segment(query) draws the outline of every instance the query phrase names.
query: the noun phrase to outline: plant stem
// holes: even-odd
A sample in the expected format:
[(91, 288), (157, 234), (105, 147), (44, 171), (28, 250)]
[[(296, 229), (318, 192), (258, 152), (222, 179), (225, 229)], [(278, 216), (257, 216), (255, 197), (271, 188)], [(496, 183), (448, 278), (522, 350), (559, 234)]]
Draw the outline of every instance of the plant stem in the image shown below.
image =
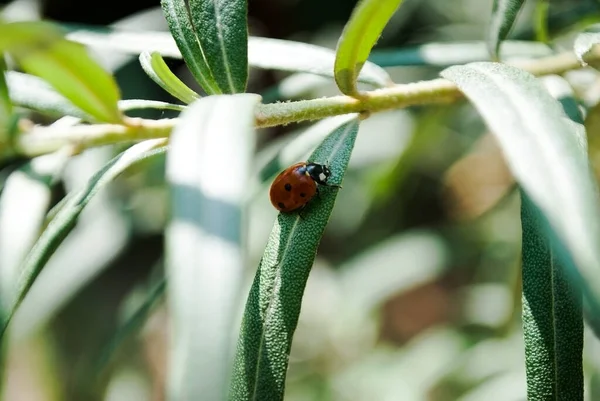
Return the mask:
[[(256, 128), (269, 127), (297, 122), (313, 120), (344, 114), (362, 112), (376, 112), (419, 105), (451, 102), (463, 97), (457, 87), (449, 81), (442, 78), (407, 84), (400, 84), (389, 87), (362, 93), (359, 98), (340, 96), (299, 101), (259, 105), (256, 111)], [(17, 154), (27, 156), (35, 156), (55, 151), (68, 144), (80, 149), (122, 142), (128, 142), (169, 136), (178, 119), (151, 120), (136, 118), (126, 118), (124, 124), (102, 124), (55, 128), (49, 127), (35, 127), (27, 133), (19, 136), (10, 152), (5, 149), (0, 149), (0, 154)], [(563, 73), (567, 71), (583, 68), (572, 51), (559, 54), (537, 59), (510, 63), (537, 76)], [(584, 59), (589, 63), (600, 61), (600, 50), (591, 50)]]

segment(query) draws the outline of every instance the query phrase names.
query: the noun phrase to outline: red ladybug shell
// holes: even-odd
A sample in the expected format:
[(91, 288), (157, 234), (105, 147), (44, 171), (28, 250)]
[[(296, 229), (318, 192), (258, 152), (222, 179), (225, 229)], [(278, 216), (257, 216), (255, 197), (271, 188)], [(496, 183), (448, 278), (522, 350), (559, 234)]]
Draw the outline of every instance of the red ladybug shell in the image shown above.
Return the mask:
[(315, 195), (317, 190), (317, 183), (308, 173), (306, 169), (307, 163), (301, 162), (289, 167), (278, 175), (273, 182), (270, 189), (270, 198), (271, 202), (276, 209), (282, 212), (291, 212), (300, 208), (307, 204)]

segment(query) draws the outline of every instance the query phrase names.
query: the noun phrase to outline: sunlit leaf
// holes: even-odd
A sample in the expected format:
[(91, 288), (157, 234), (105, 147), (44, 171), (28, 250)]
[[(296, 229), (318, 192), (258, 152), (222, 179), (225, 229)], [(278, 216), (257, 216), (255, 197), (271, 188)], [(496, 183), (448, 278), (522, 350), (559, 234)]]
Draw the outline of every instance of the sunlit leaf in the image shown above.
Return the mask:
[(254, 126), (254, 110), (261, 97), (254, 94), (238, 94), (205, 97), (194, 102), (182, 113), (181, 120), (171, 135), (169, 152), (167, 156), (167, 179), (171, 188), (171, 219), (166, 232), (168, 296), (172, 324), (169, 379), (167, 393), (170, 400), (204, 399), (225, 400), (233, 355), (231, 350), (232, 336), (239, 305), (243, 270), (245, 266), (245, 220), (244, 211), (255, 143)]
[(121, 121), (121, 115), (117, 106), (120, 94), (114, 78), (89, 56), (84, 46), (64, 39), (58, 28), (47, 23), (37, 22), (0, 23), (0, 48), (0, 52), (5, 51), (15, 58), (24, 71), (40, 77), (47, 82), (76, 106), (99, 121), (117, 123)]
[(351, 17), (345, 27), (338, 44), (335, 63), (335, 79), (338, 86), (343, 93), (349, 95), (356, 95), (358, 91), (356, 84), (357, 78), (372, 49), (391, 17), (402, 2), (402, 0), (361, 0), (355, 7)]
[(171, 95), (185, 103), (188, 104), (201, 97), (186, 85), (174, 74), (171, 71), (164, 61), (160, 54), (156, 52), (149, 53), (144, 51), (139, 58), (140, 63), (143, 69), (149, 77)]
[(206, 61), (217, 84), (223, 93), (240, 93), (245, 91), (248, 74), (248, 49), (247, 0), (189, 0), (191, 19)]

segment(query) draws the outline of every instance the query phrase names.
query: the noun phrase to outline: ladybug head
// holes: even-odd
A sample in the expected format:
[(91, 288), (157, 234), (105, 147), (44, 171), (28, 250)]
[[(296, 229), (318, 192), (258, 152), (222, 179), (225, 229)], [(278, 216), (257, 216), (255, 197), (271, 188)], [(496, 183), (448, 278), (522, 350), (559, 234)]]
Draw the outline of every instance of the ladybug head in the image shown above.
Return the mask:
[(331, 172), (327, 166), (315, 163), (309, 163), (306, 167), (308, 173), (313, 180), (319, 184), (326, 185), (328, 179), (331, 174)]

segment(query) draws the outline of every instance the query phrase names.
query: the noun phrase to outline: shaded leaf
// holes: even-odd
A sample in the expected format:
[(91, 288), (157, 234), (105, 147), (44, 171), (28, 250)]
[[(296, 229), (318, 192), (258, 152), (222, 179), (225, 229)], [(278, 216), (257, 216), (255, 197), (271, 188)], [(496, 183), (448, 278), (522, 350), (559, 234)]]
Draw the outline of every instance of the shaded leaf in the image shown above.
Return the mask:
[[(296, 328), (305, 286), (323, 233), (334, 205), (338, 189), (330, 187), (320, 189), (320, 198), (312, 200), (302, 212), (302, 218), (297, 212), (289, 214), (279, 214), (272, 231), (253, 283), (246, 305), (236, 356), (230, 399), (237, 400), (283, 400), (286, 374), (291, 343)], [(330, 163), (331, 174), (330, 183), (341, 183), (352, 151), (358, 130), (358, 120), (354, 119), (333, 131), (317, 148), (308, 160), (309, 162)]]
[(181, 81), (176, 75), (172, 73), (160, 54), (156, 52), (149, 53), (144, 51), (139, 58), (140, 63), (143, 69), (149, 77), (171, 95), (185, 103), (188, 104), (201, 97)]
[(582, 400), (584, 387), (582, 359), (583, 345), (583, 321), (581, 305), (581, 292), (567, 276), (566, 271), (557, 257), (556, 249), (544, 231), (544, 219), (535, 205), (522, 193), (521, 217), (523, 234), (523, 258), (522, 262), (523, 290), (523, 328), (524, 332), (528, 399), (558, 400), (567, 399)]
[(168, 286), (167, 290), (172, 323), (168, 400), (212, 399), (221, 400), (225, 398), (232, 360), (231, 343), (235, 317), (239, 307), (241, 282), (245, 260), (244, 244), (245, 240), (244, 210), (255, 145), (254, 126), (254, 110), (261, 97), (252, 93), (204, 97), (193, 103), (182, 113), (181, 120), (171, 135), (169, 152), (167, 156), (167, 178), (171, 188), (171, 221), (167, 227), (166, 236)]
[[(193, 76), (207, 94), (217, 94), (221, 92), (201, 49), (198, 39), (193, 29), (185, 2), (185, 0), (161, 0), (161, 4), (172, 36), (170, 42), (174, 39), (176, 46)], [(150, 51), (157, 50), (151, 48), (136, 52)], [(150, 43), (145, 41), (138, 43), (138, 46)], [(89, 33), (88, 38), (90, 34), (93, 38), (96, 34)]]
[(502, 41), (504, 41), (510, 32), (514, 24), (518, 14), (524, 4), (524, 0), (494, 0), (490, 25), (489, 24), (488, 39), (488, 48), (493, 60), (497, 60), (499, 57), (499, 51)]
[(360, 0), (354, 9), (352, 15), (346, 25), (338, 44), (334, 69), (336, 82), (342, 93), (355, 96), (358, 92), (356, 85), (357, 78), (373, 47), (390, 19), (396, 10), (401, 4), (403, 0)]
[(206, 61), (217, 84), (223, 93), (241, 93), (245, 91), (248, 75), (248, 37), (247, 14), (247, 0), (189, 0), (191, 18)]

